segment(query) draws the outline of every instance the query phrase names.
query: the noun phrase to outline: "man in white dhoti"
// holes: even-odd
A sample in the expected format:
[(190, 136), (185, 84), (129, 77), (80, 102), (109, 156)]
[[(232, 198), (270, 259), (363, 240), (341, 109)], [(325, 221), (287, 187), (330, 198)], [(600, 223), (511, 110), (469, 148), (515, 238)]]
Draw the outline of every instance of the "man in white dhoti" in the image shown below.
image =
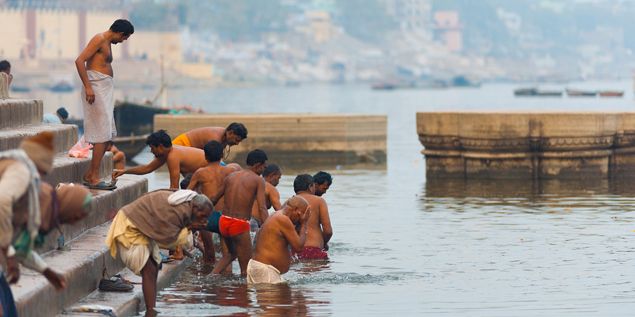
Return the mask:
[(116, 136), (116, 130), (113, 111), (114, 105), (114, 92), (112, 63), (113, 59), (111, 45), (121, 43), (129, 38), (134, 32), (134, 26), (127, 20), (117, 19), (112, 25), (109, 30), (95, 35), (78, 57), (75, 62), (77, 70), (83, 84), (82, 92), (84, 120), (84, 136), (86, 141), (93, 144), (93, 152), (90, 166), (84, 177), (84, 185), (94, 189), (107, 189), (111, 190), (115, 188), (114, 184), (107, 183), (99, 180), (99, 167), (106, 149), (112, 142), (113, 137)]

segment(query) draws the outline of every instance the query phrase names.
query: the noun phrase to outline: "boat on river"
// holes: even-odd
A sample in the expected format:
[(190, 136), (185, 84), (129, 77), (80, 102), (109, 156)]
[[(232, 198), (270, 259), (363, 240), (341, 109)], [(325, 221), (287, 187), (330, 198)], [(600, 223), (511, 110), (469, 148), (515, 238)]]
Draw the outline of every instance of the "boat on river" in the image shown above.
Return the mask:
[(566, 91), (567, 95), (570, 97), (593, 97), (597, 96), (598, 92), (597, 91), (579, 90), (575, 89), (571, 89), (567, 88)]
[(598, 94), (601, 97), (607, 97), (620, 98), (624, 96), (624, 91), (610, 90), (601, 90), (603, 91), (599, 91)]
[(519, 88), (514, 90), (514, 95), (518, 97), (561, 97), (564, 93), (560, 90), (542, 90), (535, 87), (531, 87), (527, 88)]

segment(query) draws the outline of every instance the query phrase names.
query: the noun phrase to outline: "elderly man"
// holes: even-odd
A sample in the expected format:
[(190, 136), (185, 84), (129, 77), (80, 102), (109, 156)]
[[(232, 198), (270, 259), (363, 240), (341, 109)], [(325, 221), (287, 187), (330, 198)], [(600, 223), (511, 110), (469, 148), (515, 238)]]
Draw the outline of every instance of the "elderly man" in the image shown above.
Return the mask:
[[(289, 253), (289, 246), (293, 251), (298, 252), (303, 249), (307, 236), (307, 222), (311, 214), (311, 209), (308, 202), (303, 198), (297, 195), (290, 198), (282, 209), (276, 212), (268, 218), (260, 229), (252, 259), (250, 259), (247, 269), (247, 282), (251, 284), (264, 283), (280, 283), (285, 281), (281, 278), (281, 274), (288, 272), (291, 261)], [(297, 226), (299, 226), (299, 235), (296, 231)]]
[(190, 190), (158, 190), (146, 194), (129, 204), (121, 208), (113, 220), (106, 239), (106, 243), (113, 257), (118, 253), (125, 265), (136, 274), (142, 276), (142, 286), (146, 308), (146, 316), (155, 316), (158, 268), (161, 258), (159, 252), (159, 246), (170, 249), (186, 243), (188, 232), (187, 227), (200, 228), (206, 228), (207, 219), (214, 209), (211, 202), (206, 196)]

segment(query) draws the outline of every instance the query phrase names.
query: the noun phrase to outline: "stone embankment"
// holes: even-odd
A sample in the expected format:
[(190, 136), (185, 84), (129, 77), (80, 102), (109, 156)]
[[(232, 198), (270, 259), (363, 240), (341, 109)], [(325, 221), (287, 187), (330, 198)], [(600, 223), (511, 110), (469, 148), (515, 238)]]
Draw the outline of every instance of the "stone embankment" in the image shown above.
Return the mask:
[[(134, 315), (141, 309), (140, 287), (136, 287), (135, 294), (126, 293), (128, 300), (124, 302), (110, 299), (117, 296), (110, 293), (99, 293), (96, 288), (104, 270), (111, 275), (119, 272), (128, 274), (120, 260), (111, 258), (103, 242), (111, 219), (119, 208), (135, 199), (147, 191), (148, 186), (145, 178), (133, 176), (120, 177), (115, 191), (93, 191), (94, 198), (89, 215), (81, 221), (72, 225), (64, 225), (61, 229), (67, 245), (61, 250), (57, 250), (57, 240), (59, 233), (51, 233), (40, 251), (47, 263), (55, 270), (63, 274), (67, 281), (67, 289), (58, 292), (39, 274), (23, 268), (19, 283), (12, 287), (20, 316), (55, 316), (71, 309), (77, 303), (92, 303), (91, 298), (98, 296), (102, 302), (112, 307), (117, 316)], [(77, 141), (78, 131), (75, 125), (54, 125), (41, 123), (43, 110), (42, 102), (37, 100), (25, 100), (5, 99), (0, 101), (0, 151), (17, 148), (21, 140), (42, 131), (52, 131), (55, 136), (55, 147), (57, 154), (54, 164), (54, 170), (44, 179), (54, 185), (64, 182), (81, 183), (83, 173), (88, 167), (90, 160), (71, 158), (66, 155), (66, 151)], [(166, 285), (184, 263), (168, 264), (162, 274), (162, 285)], [(112, 171), (112, 156), (107, 154), (100, 168), (101, 177), (108, 178)]]
[(248, 138), (238, 146), (232, 147), (229, 159), (244, 165), (246, 154), (251, 150), (258, 148), (266, 152), (271, 163), (275, 163), (283, 167), (324, 166), (385, 166), (386, 160), (387, 116), (378, 115), (328, 114), (205, 114), (201, 115), (155, 115), (154, 122), (154, 130), (165, 129), (173, 138), (196, 127), (217, 126), (225, 127), (232, 122), (241, 122), (248, 128)]
[(537, 179), (602, 178), (622, 176), (635, 176), (635, 113), (551, 112), (532, 113), (496, 112), (487, 113), (465, 112), (419, 112), (417, 116), (417, 132), (422, 145), (426, 163), (426, 174), (428, 178), (504, 178)]

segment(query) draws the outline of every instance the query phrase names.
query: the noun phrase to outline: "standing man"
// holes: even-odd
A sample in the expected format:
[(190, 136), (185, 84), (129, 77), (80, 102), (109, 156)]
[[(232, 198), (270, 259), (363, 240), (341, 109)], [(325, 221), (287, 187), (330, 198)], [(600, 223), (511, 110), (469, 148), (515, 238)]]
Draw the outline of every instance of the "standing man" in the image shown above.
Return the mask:
[[(280, 210), (282, 207), (280, 201), (280, 195), (276, 187), (279, 183), (281, 176), (281, 171), (279, 167), (275, 164), (269, 164), (265, 169), (262, 175), (265, 180), (265, 199), (267, 210), (273, 207), (275, 211)], [(260, 216), (260, 213), (257, 204), (255, 203), (252, 209), (252, 217), (250, 223), (252, 231), (256, 231), (262, 225), (263, 221)]]
[[(312, 212), (307, 201), (303, 198), (297, 195), (290, 198), (286, 203), (283, 209), (277, 211), (270, 217), (265, 222), (259, 232), (259, 237), (257, 241), (253, 256), (248, 263), (247, 272), (247, 282), (251, 284), (264, 283), (279, 283), (284, 282), (280, 275), (288, 272), (291, 260), (289, 253), (289, 246), (294, 252), (298, 252), (303, 249), (307, 236), (307, 222)], [(295, 230), (299, 225), (299, 234)]]
[[(268, 217), (265, 201), (265, 180), (260, 176), (266, 167), (267, 156), (264, 151), (257, 149), (248, 153), (246, 161), (248, 168), (228, 175), (225, 179), (223, 215), (244, 220), (248, 223), (250, 219), (253, 205), (256, 201), (263, 221)], [(217, 274), (223, 271), (234, 259), (238, 258), (242, 276), (246, 276), (247, 266), (248, 262), (251, 257), (252, 245), (249, 230), (235, 236), (222, 238), (228, 250), (223, 250), (223, 256), (214, 268), (212, 273)]]
[(128, 20), (118, 19), (112, 25), (110, 29), (94, 36), (75, 61), (76, 67), (83, 86), (82, 92), (84, 121), (84, 136), (86, 141), (93, 144), (93, 150), (90, 167), (83, 178), (86, 186), (95, 189), (114, 189), (114, 185), (100, 182), (99, 175), (100, 164), (107, 147), (112, 142), (112, 138), (117, 135), (114, 119), (114, 92), (112, 63), (113, 59), (111, 45), (121, 43), (128, 39), (130, 35), (134, 33), (134, 27)]
[(326, 172), (320, 171), (314, 175), (313, 178), (315, 186), (315, 195), (320, 196), (320, 197), (325, 194), (330, 187), (332, 183), (332, 175)]
[(11, 73), (11, 64), (6, 60), (2, 60), (0, 63), (0, 99), (9, 98), (9, 88), (11, 84), (13, 77)]
[(307, 200), (311, 208), (311, 214), (309, 218), (307, 226), (308, 230), (306, 242), (302, 251), (297, 253), (298, 259), (328, 259), (328, 243), (333, 234), (327, 205), (324, 199), (318, 196), (314, 195), (315, 186), (313, 177), (307, 174), (302, 174), (297, 176), (294, 182), (294, 190), (297, 195)]

